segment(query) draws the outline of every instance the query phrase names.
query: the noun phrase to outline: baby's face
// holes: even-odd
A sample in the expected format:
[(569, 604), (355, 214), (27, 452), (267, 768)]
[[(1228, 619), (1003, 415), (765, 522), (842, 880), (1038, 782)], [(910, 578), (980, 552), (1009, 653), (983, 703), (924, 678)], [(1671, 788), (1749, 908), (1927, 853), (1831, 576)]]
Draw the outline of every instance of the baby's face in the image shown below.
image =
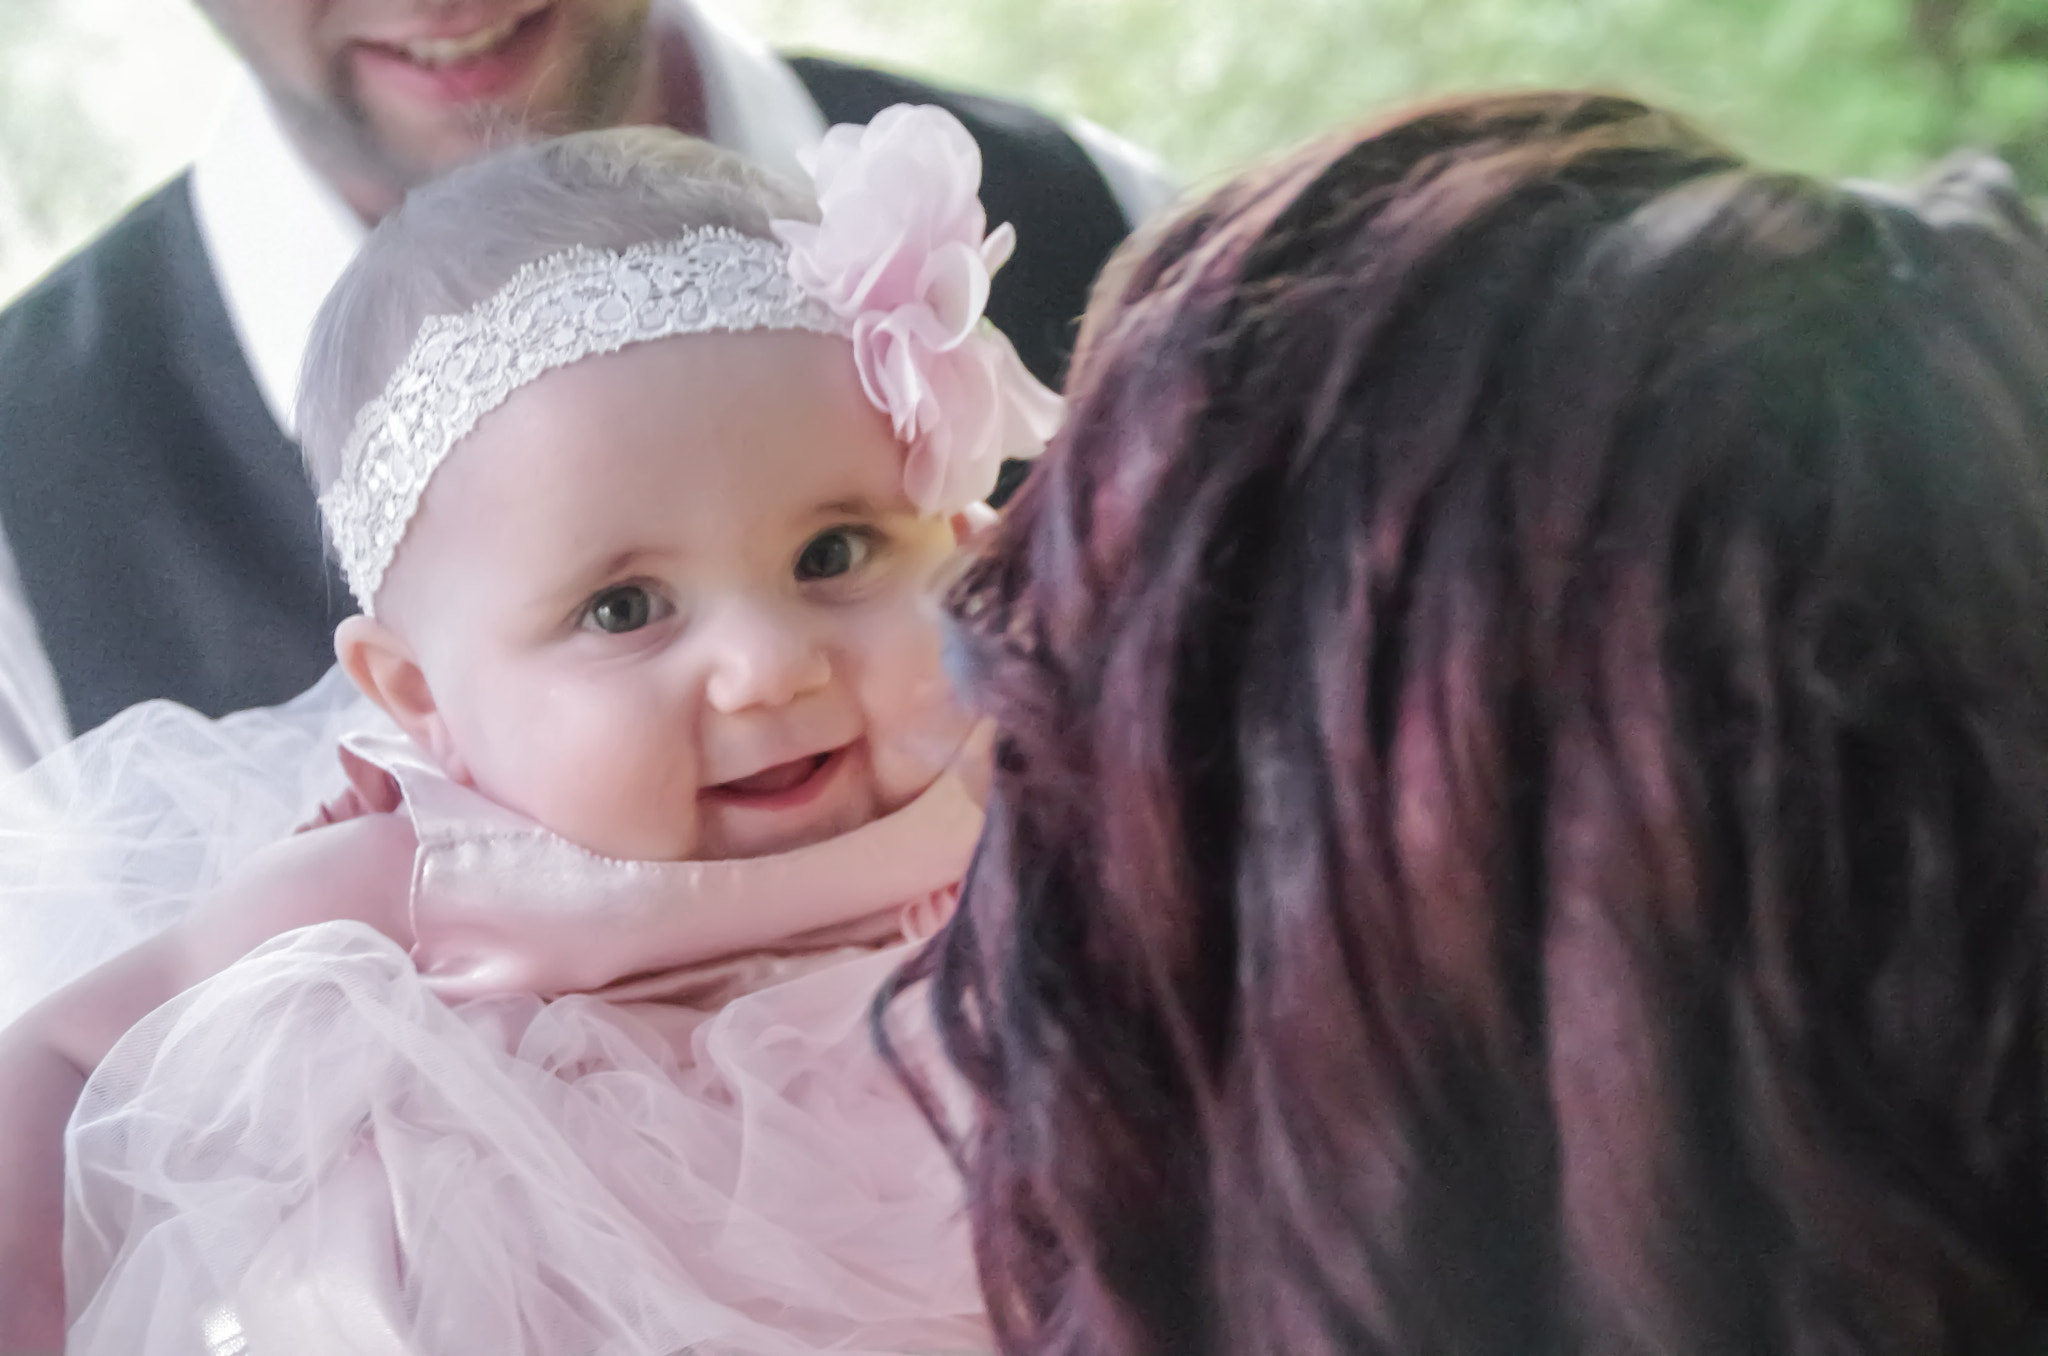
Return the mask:
[(481, 422), (436, 475), (379, 597), (380, 609), (411, 648), (433, 700), (450, 773), (594, 852), (643, 861), (757, 856), (832, 837), (899, 807), (933, 781), (968, 728), (944, 678), (930, 585), (957, 542), (952, 523), (920, 518), (902, 494), (902, 453), (885, 419), (864, 397), (843, 340), (797, 332), (674, 337), (573, 364), (529, 384)]

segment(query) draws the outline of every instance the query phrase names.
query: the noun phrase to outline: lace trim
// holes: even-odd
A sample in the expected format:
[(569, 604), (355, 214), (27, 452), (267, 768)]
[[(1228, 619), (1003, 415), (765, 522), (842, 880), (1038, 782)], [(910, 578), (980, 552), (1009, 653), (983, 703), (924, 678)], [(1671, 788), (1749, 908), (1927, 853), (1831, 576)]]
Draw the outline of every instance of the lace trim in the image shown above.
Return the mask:
[(848, 326), (790, 277), (787, 247), (724, 228), (707, 228), (679, 238), (612, 252), (580, 247), (530, 263), (488, 300), (463, 315), (429, 317), (382, 393), (360, 411), (342, 453), (340, 474), (319, 501), (349, 586), (366, 614), (432, 476), (458, 442), (514, 392), (552, 369), (640, 342), (693, 333), (781, 329), (845, 335)]

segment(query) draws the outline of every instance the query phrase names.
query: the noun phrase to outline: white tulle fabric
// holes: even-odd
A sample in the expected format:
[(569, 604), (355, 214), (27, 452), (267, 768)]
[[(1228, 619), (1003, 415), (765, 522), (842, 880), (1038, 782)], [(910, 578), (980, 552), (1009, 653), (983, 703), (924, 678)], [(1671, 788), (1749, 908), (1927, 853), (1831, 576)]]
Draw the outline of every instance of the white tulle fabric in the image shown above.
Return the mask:
[[(954, 1353), (989, 1349), (955, 1170), (871, 1043), (867, 1015), (875, 991), (911, 950), (898, 925), (859, 921), (818, 932), (810, 945), (648, 974), (621, 971), (606, 995), (473, 994), (475, 968), (424, 977), (416, 958), (363, 924), (336, 922), (285, 934), (154, 1013), (124, 1037), (90, 1081), (70, 1130), (64, 1248), (73, 1356), (575, 1356), (582, 1353)], [(8, 1004), (12, 1010), (171, 920), (244, 856), (303, 821), (344, 787), (334, 748), (391, 746), (383, 720), (332, 680), (288, 707), (211, 722), (163, 705), (127, 713), (0, 791), (13, 818), (0, 850)], [(904, 825), (942, 826), (929, 870), (957, 869), (964, 818), (939, 786), (867, 840), (899, 860)], [(413, 904), (424, 937), (444, 920), (468, 927), (475, 896), (452, 863), (493, 858), (455, 849), (422, 863), (448, 893)], [(891, 1020), (908, 1057), (945, 1088), (920, 1004), (904, 1002)], [(459, 847), (461, 798), (441, 790), (421, 842)], [(481, 836), (531, 854), (533, 842), (490, 821)], [(418, 766), (398, 780), (422, 792)]]
[(172, 922), (190, 902), (258, 849), (290, 832), (345, 783), (332, 751), (347, 732), (393, 732), (387, 720), (337, 670), (290, 704), (210, 720), (185, 707), (161, 701), (137, 705), (0, 784), (0, 1027), (59, 986)]
[(67, 1286), (92, 1297), (73, 1325), (70, 1352), (153, 1356), (274, 1352), (406, 1356), (985, 1351), (988, 1347), (953, 1170), (907, 1100), (879, 1068), (864, 1018), (871, 995), (903, 954), (885, 949), (734, 1000), (702, 1023), (681, 1053), (622, 1008), (588, 996), (439, 1002), (396, 946), (358, 924), (328, 924), (281, 938), (156, 1014), (121, 1044), (93, 1082), (73, 1126)]

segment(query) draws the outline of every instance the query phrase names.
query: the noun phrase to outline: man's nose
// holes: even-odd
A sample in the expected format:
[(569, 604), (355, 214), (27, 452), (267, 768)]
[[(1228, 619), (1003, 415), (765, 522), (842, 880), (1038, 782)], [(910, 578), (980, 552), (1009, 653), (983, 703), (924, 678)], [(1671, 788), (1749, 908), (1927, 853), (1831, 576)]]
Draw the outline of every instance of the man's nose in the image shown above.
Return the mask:
[(705, 695), (712, 708), (726, 715), (753, 708), (781, 706), (830, 682), (831, 670), (826, 651), (801, 624), (772, 608), (733, 604), (697, 621), (710, 652), (710, 668)]

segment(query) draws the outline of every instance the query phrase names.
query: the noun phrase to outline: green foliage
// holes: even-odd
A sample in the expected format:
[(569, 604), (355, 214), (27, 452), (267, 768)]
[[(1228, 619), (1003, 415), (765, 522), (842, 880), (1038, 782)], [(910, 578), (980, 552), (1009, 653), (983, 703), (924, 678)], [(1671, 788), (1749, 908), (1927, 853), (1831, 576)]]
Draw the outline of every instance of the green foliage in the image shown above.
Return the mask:
[(1315, 133), (1368, 120), (1401, 103), (1446, 92), (1503, 86), (1570, 85), (1631, 92), (1686, 111), (1743, 150), (1791, 169), (1897, 177), (1965, 141), (2005, 151), (2038, 184), (2047, 184), (2048, 84), (2048, 0), (1259, 0), (917, 0), (863, 0), (859, 25), (848, 25), (846, 0), (755, 0), (753, 19), (779, 43), (836, 47), (973, 86), (1018, 92), (1045, 106), (1091, 117), (1158, 151), (1183, 174), (1198, 181)]
[(53, 21), (57, 12), (50, 0), (0, 0), (0, 296), (11, 290), (46, 260), (54, 245), (76, 233), (77, 223), (102, 219), (119, 205), (126, 187), (119, 154), (82, 110), (71, 78), (83, 53)]
[[(1789, 168), (1897, 179), (1962, 143), (1999, 150), (2035, 190), (2048, 190), (2048, 0), (944, 0), (701, 0), (783, 46), (848, 52), (966, 86), (1014, 93), (1053, 110), (1090, 117), (1155, 150), (1194, 185), (1316, 133), (1355, 125), (1419, 97), (1506, 85), (1571, 85), (1632, 92), (1687, 112), (1747, 153)], [(101, 7), (124, 17), (93, 38), (78, 0), (0, 0), (0, 296), (86, 233), (165, 168), (140, 169), (131, 136), (135, 107), (107, 111), (103, 131), (89, 76), (114, 67), (107, 47), (160, 49), (172, 26), (199, 24), (185, 0), (105, 0)], [(194, 76), (209, 103), (218, 82)]]

